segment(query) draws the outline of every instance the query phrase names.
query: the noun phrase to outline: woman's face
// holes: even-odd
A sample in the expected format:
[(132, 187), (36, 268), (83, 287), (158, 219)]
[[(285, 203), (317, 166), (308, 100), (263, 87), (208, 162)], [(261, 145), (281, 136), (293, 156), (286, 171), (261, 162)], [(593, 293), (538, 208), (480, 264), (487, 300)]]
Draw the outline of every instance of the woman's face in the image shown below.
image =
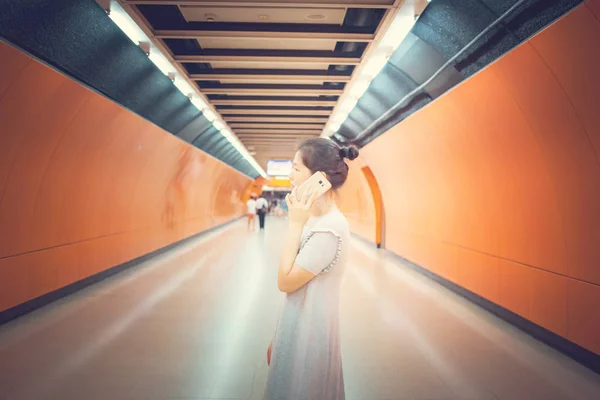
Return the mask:
[(295, 155), (293, 162), (292, 170), (289, 177), (293, 187), (297, 187), (307, 180), (312, 174), (310, 170), (303, 164), (301, 155), (298, 150)]

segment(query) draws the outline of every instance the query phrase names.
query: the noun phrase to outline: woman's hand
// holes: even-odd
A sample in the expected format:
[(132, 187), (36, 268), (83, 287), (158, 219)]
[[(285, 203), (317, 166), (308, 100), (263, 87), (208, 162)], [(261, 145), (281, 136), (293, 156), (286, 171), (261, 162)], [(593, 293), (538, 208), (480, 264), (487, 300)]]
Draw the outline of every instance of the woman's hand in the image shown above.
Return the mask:
[(286, 196), (286, 201), (288, 205), (288, 212), (290, 224), (296, 224), (302, 226), (304, 226), (310, 217), (311, 212), (311, 208), (316, 199), (316, 193), (314, 193), (309, 189), (304, 192), (300, 199), (297, 198), (296, 192), (296, 188), (294, 188), (291, 193)]
[(269, 367), (270, 365), (271, 360), (272, 346), (272, 342), (271, 342), (268, 348), (267, 353), (267, 363)]

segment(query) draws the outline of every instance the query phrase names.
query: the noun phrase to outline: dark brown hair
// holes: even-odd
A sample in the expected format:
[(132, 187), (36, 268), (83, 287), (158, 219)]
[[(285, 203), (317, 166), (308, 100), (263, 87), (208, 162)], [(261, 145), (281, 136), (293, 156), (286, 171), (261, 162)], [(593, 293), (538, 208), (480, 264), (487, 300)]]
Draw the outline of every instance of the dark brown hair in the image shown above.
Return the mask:
[(323, 138), (315, 138), (304, 141), (298, 148), (304, 165), (313, 173), (320, 171), (325, 173), (332, 186), (332, 189), (337, 189), (343, 185), (347, 178), (349, 168), (344, 159), (355, 160), (359, 154), (358, 150), (355, 146), (347, 147), (341, 147), (331, 140)]

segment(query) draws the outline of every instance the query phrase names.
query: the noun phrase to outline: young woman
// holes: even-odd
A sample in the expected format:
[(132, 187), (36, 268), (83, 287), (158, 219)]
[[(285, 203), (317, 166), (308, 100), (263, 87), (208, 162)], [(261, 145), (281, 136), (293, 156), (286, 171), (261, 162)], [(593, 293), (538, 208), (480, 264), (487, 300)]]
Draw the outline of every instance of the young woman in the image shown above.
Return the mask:
[[(335, 204), (335, 190), (342, 186), (348, 175), (347, 159), (353, 160), (359, 155), (356, 148), (341, 148), (329, 139), (317, 138), (304, 141), (296, 154), (290, 179), (294, 190), (286, 198), (289, 211), (289, 224), (279, 265), (278, 276), (278, 288), (286, 293), (273, 340), (267, 351), (267, 361), (270, 367), (264, 400), (344, 400), (345, 396), (342, 368), (338, 317), (339, 303), (339, 290), (348, 253), (350, 235), (348, 223)], [(332, 185), (332, 189), (318, 199), (313, 193), (305, 192), (300, 200), (296, 196), (296, 188), (317, 171), (324, 173)]]

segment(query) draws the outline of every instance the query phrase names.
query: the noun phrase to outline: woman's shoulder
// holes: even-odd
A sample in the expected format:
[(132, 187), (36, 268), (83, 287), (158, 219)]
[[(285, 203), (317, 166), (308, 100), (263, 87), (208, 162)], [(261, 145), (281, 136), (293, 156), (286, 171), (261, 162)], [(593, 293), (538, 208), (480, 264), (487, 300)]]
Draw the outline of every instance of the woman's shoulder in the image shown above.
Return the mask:
[(347, 220), (341, 211), (337, 210), (337, 209), (319, 218), (318, 222), (313, 226), (312, 231), (329, 231), (339, 236), (346, 236), (349, 231), (349, 225)]

